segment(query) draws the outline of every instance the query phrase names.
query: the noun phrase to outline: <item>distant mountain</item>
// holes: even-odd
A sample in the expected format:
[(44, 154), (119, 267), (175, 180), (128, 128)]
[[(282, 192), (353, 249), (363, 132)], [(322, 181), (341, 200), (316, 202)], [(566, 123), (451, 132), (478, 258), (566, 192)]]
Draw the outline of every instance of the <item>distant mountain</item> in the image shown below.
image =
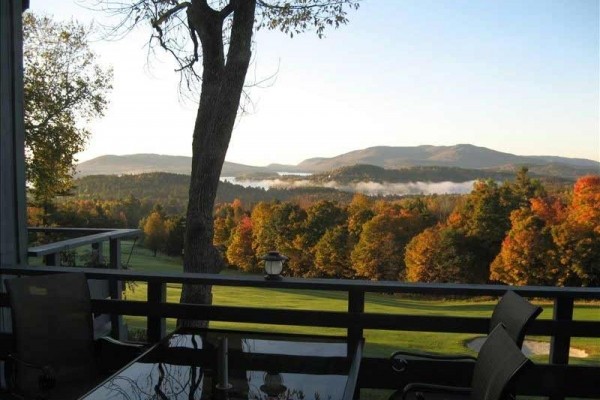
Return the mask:
[[(272, 164), (266, 167), (261, 167), (225, 162), (221, 176), (264, 176), (281, 172), (300, 172), (321, 173), (355, 165), (371, 165), (391, 170), (412, 167), (450, 167), (468, 169), (487, 170), (491, 175), (495, 172), (513, 172), (526, 165), (533, 174), (541, 176), (553, 176), (571, 179), (587, 174), (600, 174), (600, 163), (592, 160), (551, 156), (520, 156), (467, 144), (460, 144), (453, 146), (436, 146), (396, 147), (380, 146), (354, 151), (329, 158), (322, 157), (307, 159), (296, 165)], [(115, 175), (136, 174), (152, 172), (164, 172), (189, 175), (191, 170), (191, 157), (150, 154), (135, 154), (122, 156), (108, 155), (99, 157), (79, 164), (77, 168), (77, 176), (100, 175)]]
[(583, 159), (548, 156), (520, 156), (493, 150), (468, 144), (460, 144), (453, 146), (432, 146), (428, 145), (412, 147), (396, 147), (380, 146), (354, 151), (330, 158), (313, 158), (302, 161), (296, 168), (309, 172), (317, 172), (331, 170), (342, 167), (360, 164), (368, 164), (390, 169), (415, 166), (441, 166), (474, 169), (505, 169), (519, 165), (536, 166), (550, 164), (562, 164), (568, 167), (594, 169), (600, 173), (600, 162)]
[[(107, 155), (98, 157), (91, 160), (80, 163), (77, 167), (77, 176), (80, 177), (92, 175), (123, 175), (138, 174), (156, 172), (164, 172), (178, 174), (190, 175), (191, 171), (191, 157), (151, 154), (134, 154), (121, 156), (115, 155)], [(271, 169), (228, 162), (225, 161), (222, 171), (222, 176), (236, 176), (246, 174), (269, 172), (274, 172)]]

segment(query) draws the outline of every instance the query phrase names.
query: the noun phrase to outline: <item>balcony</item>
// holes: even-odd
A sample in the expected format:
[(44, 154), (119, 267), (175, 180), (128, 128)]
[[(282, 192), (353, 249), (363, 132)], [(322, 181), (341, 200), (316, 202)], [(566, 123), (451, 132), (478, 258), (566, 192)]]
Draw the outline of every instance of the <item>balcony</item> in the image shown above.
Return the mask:
[[(46, 266), (30, 267), (3, 267), (1, 271), (4, 277), (65, 272), (73, 271), (73, 267), (56, 267), (60, 252), (84, 246), (98, 250), (105, 241), (109, 243), (109, 268), (76, 268), (85, 273), (92, 287), (94, 314), (105, 315), (111, 329), (102, 331), (106, 324), (98, 323), (99, 333), (124, 338), (121, 316), (135, 316), (146, 317), (147, 341), (157, 343), (166, 333), (166, 318), (200, 319), (212, 321), (341, 329), (345, 331), (350, 343), (356, 343), (365, 335), (365, 331), (399, 331), (486, 334), (488, 327), (488, 318), (424, 315), (389, 314), (370, 312), (367, 295), (378, 294), (422, 296), (427, 298), (459, 296), (465, 298), (486, 296), (499, 297), (506, 291), (506, 286), (494, 285), (434, 284), (411, 284), (395, 282), (285, 278), (279, 281), (269, 281), (260, 276), (240, 276), (186, 273), (143, 273), (121, 269), (121, 240), (137, 236), (138, 230), (126, 230), (35, 229), (35, 232), (85, 235), (35, 247), (29, 249), (29, 257), (44, 257)], [(570, 340), (577, 337), (600, 338), (600, 312), (597, 319), (585, 321), (572, 319), (575, 300), (599, 302), (600, 288), (512, 287), (515, 291), (525, 297), (553, 301), (553, 318), (536, 320), (527, 333), (534, 335), (551, 337), (549, 363), (537, 362), (517, 383), (517, 394), (532, 396), (600, 398), (600, 387), (596, 382), (600, 372), (600, 363), (585, 365), (569, 365)], [(231, 287), (285, 289), (303, 292), (318, 290), (341, 294), (347, 305), (343, 311), (327, 311), (312, 309), (293, 309), (181, 304), (167, 301), (167, 285), (184, 283)], [(369, 389), (396, 389), (408, 382), (418, 381), (445, 384), (469, 384), (471, 367), (461, 362), (452, 363), (450, 369), (447, 361), (415, 361), (410, 369), (401, 374), (394, 373), (387, 358), (377, 357), (370, 351), (367, 334), (366, 349), (359, 375), (359, 387), (363, 390), (362, 398), (368, 398), (372, 395)], [(146, 301), (125, 300), (121, 296), (124, 283), (131, 281), (146, 283)], [(10, 334), (2, 334), (2, 357), (9, 352)], [(0, 307), (8, 307), (7, 297), (3, 294), (0, 298)]]

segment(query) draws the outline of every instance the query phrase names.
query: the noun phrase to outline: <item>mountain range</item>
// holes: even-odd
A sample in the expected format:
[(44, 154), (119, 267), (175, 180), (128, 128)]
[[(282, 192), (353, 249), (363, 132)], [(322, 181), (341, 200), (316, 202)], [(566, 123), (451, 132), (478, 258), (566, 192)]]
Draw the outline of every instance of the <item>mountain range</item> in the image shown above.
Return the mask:
[[(600, 162), (586, 159), (551, 156), (521, 156), (467, 144), (460, 144), (452, 146), (435, 146), (427, 145), (412, 147), (401, 147), (379, 146), (353, 151), (329, 158), (320, 157), (307, 159), (296, 165), (273, 164), (263, 167), (225, 162), (222, 171), (222, 176), (262, 175), (275, 174), (279, 172), (293, 172), (322, 173), (344, 167), (360, 164), (371, 165), (389, 169), (401, 169), (413, 167), (434, 166), (512, 172), (523, 166), (527, 166), (534, 175), (574, 178), (587, 174), (600, 174)], [(151, 172), (166, 172), (190, 175), (192, 157), (151, 154), (134, 154), (121, 156), (111, 155), (101, 156), (77, 165), (77, 176), (98, 175), (113, 175), (136, 174)]]

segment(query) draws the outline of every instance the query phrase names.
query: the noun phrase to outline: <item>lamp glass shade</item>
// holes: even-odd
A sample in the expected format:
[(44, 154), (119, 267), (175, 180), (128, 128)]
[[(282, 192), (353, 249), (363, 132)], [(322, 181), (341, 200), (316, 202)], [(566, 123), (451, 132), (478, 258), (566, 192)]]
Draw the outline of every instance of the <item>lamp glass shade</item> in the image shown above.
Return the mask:
[(265, 271), (267, 275), (279, 275), (282, 273), (283, 267), (283, 261), (281, 260), (266, 260), (265, 263)]
[(283, 269), (283, 262), (289, 259), (285, 256), (276, 251), (271, 251), (261, 258), (264, 260), (265, 264), (264, 266), (267, 279), (280, 279), (281, 274)]
[(287, 388), (283, 383), (283, 378), (279, 373), (275, 373), (267, 372), (264, 377), (264, 384), (260, 388), (261, 391), (267, 394), (268, 398), (278, 399), (280, 395), (286, 392)]

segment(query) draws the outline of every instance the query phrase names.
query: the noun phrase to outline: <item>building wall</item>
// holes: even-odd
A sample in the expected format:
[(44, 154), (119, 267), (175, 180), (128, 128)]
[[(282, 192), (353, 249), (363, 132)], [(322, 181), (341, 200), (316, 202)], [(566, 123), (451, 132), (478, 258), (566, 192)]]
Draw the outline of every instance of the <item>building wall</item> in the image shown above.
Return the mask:
[[(27, 240), (24, 155), (23, 104), (22, 20), (22, 10), (28, 6), (21, 0), (0, 0), (0, 7), (0, 282), (3, 281), (2, 266), (17, 266), (26, 264)], [(5, 311), (0, 310), (0, 332), (8, 329), (8, 317)], [(4, 285), (0, 283), (0, 290), (4, 291)]]
[(9, 0), (0, 2), (0, 148), (0, 267), (4, 265), (21, 265), (26, 263), (26, 220), (23, 113), (22, 21), (21, 15), (23, 6), (21, 0)]

